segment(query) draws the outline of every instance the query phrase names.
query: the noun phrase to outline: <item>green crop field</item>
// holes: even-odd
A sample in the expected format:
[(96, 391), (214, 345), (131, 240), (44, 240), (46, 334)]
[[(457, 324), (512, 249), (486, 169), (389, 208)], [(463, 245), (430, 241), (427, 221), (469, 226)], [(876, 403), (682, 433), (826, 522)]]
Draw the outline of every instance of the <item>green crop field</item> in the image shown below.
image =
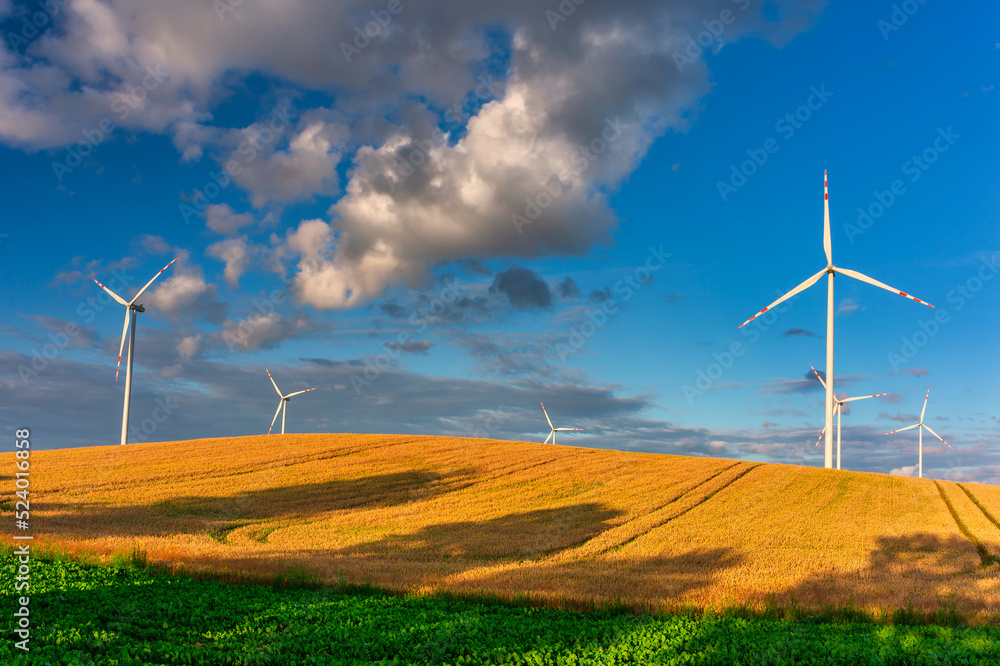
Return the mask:
[[(506, 602), (417, 595), (398, 596), (367, 588), (336, 586), (316, 587), (285, 577), (291, 587), (228, 583), (166, 573), (137, 563), (87, 564), (58, 557), (31, 561), (31, 651), (23, 654), (11, 641), (0, 643), (2, 663), (51, 664), (315, 664), (332, 663), (448, 664), (983, 664), (1000, 662), (1000, 628), (962, 625), (956, 618), (938, 617), (939, 624), (922, 624), (916, 615), (898, 611), (878, 621), (847, 613), (781, 619), (742, 612), (655, 616), (617, 611), (578, 612), (528, 607)], [(13, 609), (15, 561), (9, 549), (1, 556), (3, 608)], [(13, 617), (8, 611), (3, 620), (5, 637), (13, 636)]]

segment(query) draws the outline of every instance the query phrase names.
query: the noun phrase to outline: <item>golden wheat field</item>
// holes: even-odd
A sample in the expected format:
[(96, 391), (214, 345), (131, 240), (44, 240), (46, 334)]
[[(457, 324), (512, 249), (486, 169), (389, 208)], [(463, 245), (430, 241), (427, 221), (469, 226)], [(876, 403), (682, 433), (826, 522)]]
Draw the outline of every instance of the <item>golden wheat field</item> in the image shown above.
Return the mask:
[(294, 563), (323, 577), (402, 590), (439, 590), (527, 597), (555, 605), (625, 603), (655, 611), (688, 606), (718, 608), (733, 604), (853, 605), (870, 610), (907, 607), (928, 611), (952, 607), (973, 621), (1000, 607), (1000, 488), (795, 466), (461, 438), (339, 434), (262, 436), (32, 452), (32, 512), (34, 532), (71, 550), (106, 553), (145, 549), (151, 561), (254, 573), (274, 572)]

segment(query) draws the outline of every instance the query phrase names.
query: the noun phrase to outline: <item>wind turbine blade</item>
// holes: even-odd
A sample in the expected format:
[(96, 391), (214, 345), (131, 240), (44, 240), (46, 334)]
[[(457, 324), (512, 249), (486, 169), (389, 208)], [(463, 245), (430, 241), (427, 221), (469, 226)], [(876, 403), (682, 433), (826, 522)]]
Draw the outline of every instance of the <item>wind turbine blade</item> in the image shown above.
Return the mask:
[(555, 433), (555, 432), (554, 428), (549, 434), (544, 443), (545, 444), (546, 444), (550, 441), (548, 440), (553, 437)]
[(550, 419), (547, 414), (547, 412), (544, 407), (544, 404), (540, 402), (541, 405), (546, 418), (550, 426), (554, 431), (554, 427)]
[(889, 394), (887, 392), (882, 394), (877, 394), (865, 396), (854, 397), (846, 398), (839, 403), (844, 403), (859, 400), (884, 396)]
[(278, 388), (267, 368), (265, 368), (266, 371), (276, 391), (279, 396), (280, 397), (284, 398), (284, 397)]
[(920, 422), (922, 423), (924, 419), (924, 415), (925, 415), (927, 404), (929, 397), (929, 388), (925, 397), (925, 401), (921, 412), (920, 418)]
[(129, 305), (126, 301), (112, 291), (104, 285), (95, 279), (94, 278), (94, 282), (106, 292), (115, 300), (122, 305)]
[(826, 384), (824, 379), (812, 365), (810, 365), (810, 366), (814, 373), (816, 375), (824, 389), (826, 388)]
[(827, 273), (827, 269), (825, 268), (805, 281), (744, 322), (737, 328), (741, 328), (752, 320), (771, 309), (785, 300), (795, 295), (816, 283), (821, 277)]
[(555, 431), (582, 431), (585, 429), (579, 428), (559, 427), (561, 428), (554, 428)]
[(953, 448), (948, 443), (939, 436), (936, 432), (932, 430), (929, 426), (923, 425), (923, 427), (945, 444), (950, 448)]
[(309, 389), (308, 389), (292, 393), (283, 397), (287, 398), (307, 392), (312, 391), (317, 389), (315, 388), (311, 388)]
[(268, 434), (271, 434), (272, 429), (277, 416), (281, 409), (284, 402), (284, 400), (280, 400), (278, 407), (275, 413), (268, 431)]
[(135, 303), (136, 301), (141, 295), (159, 276), (161, 274), (175, 262), (179, 257), (175, 257), (175, 259), (170, 262), (162, 269), (148, 282), (146, 284), (133, 298), (129, 303), (130, 304)]
[(124, 322), (119, 355), (116, 370), (116, 378), (115, 380), (117, 383), (120, 370), (120, 364), (123, 353), (124, 345), (128, 332), (128, 328), (130, 323), (132, 312), (131, 308), (127, 308)]
[(824, 169), (824, 250), (828, 263), (828, 267), (832, 265), (832, 250), (828, 193), (827, 171)]
[(825, 433), (825, 426), (821, 431), (818, 438), (817, 439), (815, 445), (814, 443), (814, 448), (817, 448), (819, 443), (822, 439)]
[(934, 308), (934, 306), (924, 301), (869, 277), (856, 271), (848, 269), (844, 269), (835, 267), (834, 269), (836, 273), (840, 273), (897, 294), (914, 301), (928, 306)]
[(922, 424), (918, 423), (910, 426), (905, 427), (900, 429), (885, 433), (882, 435), (889, 435), (919, 427)]

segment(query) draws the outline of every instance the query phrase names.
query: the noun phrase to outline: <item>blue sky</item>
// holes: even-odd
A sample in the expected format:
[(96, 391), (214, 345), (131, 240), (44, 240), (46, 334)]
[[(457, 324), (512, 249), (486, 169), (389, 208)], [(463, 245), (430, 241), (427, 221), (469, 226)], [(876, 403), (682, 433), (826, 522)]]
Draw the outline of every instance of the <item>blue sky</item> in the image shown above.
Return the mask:
[[(585, 427), (562, 444), (821, 465), (822, 390), (808, 368), (824, 365), (826, 300), (822, 283), (787, 302), (774, 319), (736, 329), (752, 314), (822, 267), (822, 176), (829, 169), (834, 264), (862, 272), (938, 306), (934, 310), (845, 277), (836, 278), (836, 391), (890, 396), (856, 403), (844, 419), (845, 468), (913, 474), (917, 436), (879, 434), (914, 422), (929, 387), (928, 423), (953, 446), (925, 446), (925, 476), (998, 483), (998, 258), (997, 76), (1000, 48), (996, 7), (957, 11), (941, 3), (712, 2), (583, 4), (558, 21), (559, 4), (511, 3), (498, 9), (404, 3), (356, 54), (343, 47), (389, 4), (347, 2), (321, 9), (292, 3), (280, 12), (247, 0), (221, 16), (201, 2), (154, 8), (128, 1), (70, 0), (34, 34), (24, 27), (41, 5), (0, 2), (0, 160), (5, 202), (1, 244), (4, 428), (31, 427), (45, 448), (108, 444), (118, 441), (123, 383), (113, 379), (123, 308), (87, 303), (102, 295), (92, 278), (132, 294), (175, 255), (181, 257), (140, 300), (132, 415), (135, 442), (264, 433), (275, 406), (265, 365), (286, 392), (318, 385), (288, 407), (289, 432), (395, 432), (544, 440), (543, 399), (557, 425)], [(223, 188), (209, 185), (231, 162), (241, 169)]]

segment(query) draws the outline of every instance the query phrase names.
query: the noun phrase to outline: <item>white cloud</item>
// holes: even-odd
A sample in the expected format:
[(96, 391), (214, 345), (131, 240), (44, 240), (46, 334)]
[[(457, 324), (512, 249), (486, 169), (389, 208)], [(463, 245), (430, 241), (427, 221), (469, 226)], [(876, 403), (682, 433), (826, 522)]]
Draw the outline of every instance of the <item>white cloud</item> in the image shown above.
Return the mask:
[[(244, 158), (233, 178), (255, 207), (340, 194), (337, 167), (351, 160), (344, 196), (331, 209), (326, 233), (308, 232), (326, 245), (310, 251), (322, 260), (300, 265), (296, 281), (300, 300), (324, 308), (350, 307), (372, 299), (393, 283), (421, 281), (435, 264), (460, 259), (584, 254), (610, 238), (617, 222), (605, 199), (627, 178), (657, 136), (668, 128), (683, 128), (699, 97), (711, 88), (703, 62), (679, 68), (674, 56), (731, 2), (627, 0), (604, 7), (590, 6), (551, 31), (535, 5), (441, 1), (433, 9), (413, 10), (348, 64), (338, 45), (369, 19), (370, 6), (357, 0), (334, 3), (245, 1), (223, 17), (201, 0), (150, 3), (137, 0), (73, 0), (53, 28), (26, 48), (26, 59), (0, 44), (0, 141), (33, 150), (77, 143), (109, 116), (117, 127), (169, 135), (185, 161), (207, 154), (224, 166), (234, 155)], [(823, 0), (778, 0), (779, 21), (767, 20), (754, 2), (727, 28), (724, 43), (755, 33), (780, 44), (812, 23)], [(252, 73), (279, 82), (275, 93), (261, 100), (257, 121), (241, 129), (213, 125), (212, 113), (232, 88)], [(300, 105), (329, 97), (335, 101), (303, 109), (249, 157), (238, 152), (242, 142), (263, 132), (276, 95), (286, 94)], [(443, 112), (475, 93), (481, 106), (447, 127), (454, 135), (435, 134)], [(250, 223), (220, 208), (208, 213), (210, 229), (233, 235)], [(504, 74), (477, 74), (497, 54), (508, 60)], [(488, 26), (502, 26), (509, 40), (498, 47)], [(514, 226), (515, 214), (535, 221)]]
[(236, 214), (227, 203), (208, 205), (203, 213), (208, 228), (220, 234), (229, 235), (235, 235), (243, 227), (253, 224), (254, 220), (253, 216), (247, 213)]
[(903, 466), (905, 467), (895, 468), (890, 471), (890, 475), (895, 475), (909, 477), (915, 477), (917, 474), (917, 466)]
[(206, 282), (200, 268), (187, 261), (187, 253), (182, 251), (181, 258), (175, 265), (176, 273), (161, 282), (155, 283), (140, 300), (144, 300), (147, 307), (151, 307), (157, 312), (172, 320), (189, 319), (201, 317), (213, 322), (221, 322), (225, 314), (225, 305), (219, 301), (217, 286)]
[(145, 234), (138, 237), (135, 242), (144, 253), (157, 255), (170, 253), (172, 247), (163, 237), (149, 234)]
[(206, 250), (206, 255), (220, 259), (225, 262), (224, 277), (231, 286), (238, 286), (239, 279), (246, 270), (253, 255), (257, 248), (249, 245), (245, 237), (227, 239), (211, 244)]
[(283, 341), (320, 332), (329, 328), (329, 325), (302, 314), (287, 316), (275, 311), (264, 315), (255, 313), (239, 321), (225, 320), (219, 336), (231, 352), (236, 349), (254, 350), (269, 349), (279, 346)]
[(838, 315), (849, 316), (858, 310), (863, 309), (855, 299), (849, 298), (844, 298), (839, 304), (836, 313)]
[(202, 341), (202, 334), (195, 334), (197, 335), (184, 337), (177, 346), (178, 353), (184, 361), (188, 361), (200, 350)]
[[(274, 149), (278, 141), (263, 142), (259, 133), (270, 128), (253, 125), (237, 133), (241, 141), (253, 141), (259, 148), (253, 157), (241, 161), (238, 173), (233, 173), (233, 179), (250, 193), (253, 205), (259, 207), (269, 202), (290, 202), (308, 199), (316, 195), (334, 196), (339, 190), (338, 178), (336, 170), (341, 158), (341, 149), (349, 133), (343, 125), (315, 121), (308, 124), (290, 139), (287, 150)], [(223, 164), (238, 156), (234, 152), (220, 160)]]

